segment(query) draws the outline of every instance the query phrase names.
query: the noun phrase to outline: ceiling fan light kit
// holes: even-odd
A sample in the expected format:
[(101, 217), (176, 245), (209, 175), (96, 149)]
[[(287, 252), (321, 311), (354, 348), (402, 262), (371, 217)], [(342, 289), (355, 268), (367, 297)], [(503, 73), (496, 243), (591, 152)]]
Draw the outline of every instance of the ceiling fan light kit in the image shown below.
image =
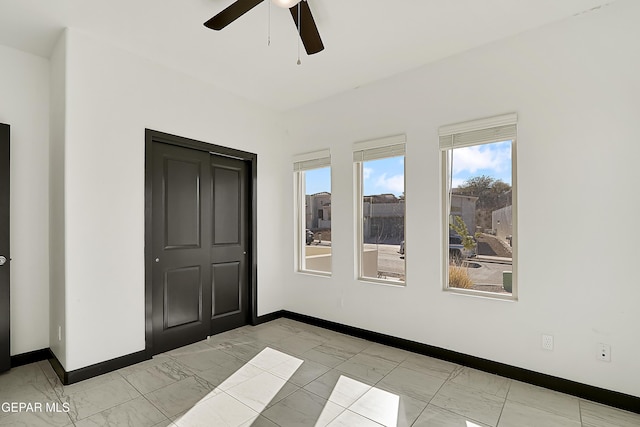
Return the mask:
[(288, 9), (298, 4), (301, 0), (272, 0), (273, 3), (277, 6), (282, 8), (286, 8)]
[[(314, 54), (323, 50), (324, 46), (320, 36), (312, 14), (308, 4), (307, 0), (271, 0), (278, 6), (284, 8), (288, 8), (294, 21), (295, 27), (308, 55)], [(234, 21), (265, 0), (238, 0), (203, 24), (208, 28), (215, 30), (221, 30)]]

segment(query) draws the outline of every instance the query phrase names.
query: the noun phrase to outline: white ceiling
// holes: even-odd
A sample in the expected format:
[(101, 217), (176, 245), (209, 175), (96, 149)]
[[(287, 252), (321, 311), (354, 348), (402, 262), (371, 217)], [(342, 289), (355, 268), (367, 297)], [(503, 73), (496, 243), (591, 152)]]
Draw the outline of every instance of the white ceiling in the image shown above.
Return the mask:
[(302, 47), (302, 65), (297, 65), (298, 39), (289, 11), (271, 5), (271, 45), (267, 47), (269, 12), (267, 0), (220, 32), (210, 30), (203, 26), (204, 22), (231, 4), (235, 0), (0, 0), (0, 44), (47, 57), (64, 27), (77, 28), (164, 65), (179, 70), (231, 92), (269, 107), (283, 111), (408, 70), (487, 43), (597, 8), (614, 0), (308, 0), (326, 49), (314, 56), (307, 56)]

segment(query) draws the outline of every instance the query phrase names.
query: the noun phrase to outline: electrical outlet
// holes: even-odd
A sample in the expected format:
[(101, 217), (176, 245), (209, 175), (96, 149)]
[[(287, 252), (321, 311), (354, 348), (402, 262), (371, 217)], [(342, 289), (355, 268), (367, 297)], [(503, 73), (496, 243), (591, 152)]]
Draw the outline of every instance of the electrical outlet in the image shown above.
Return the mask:
[(553, 336), (544, 334), (542, 336), (542, 348), (546, 350), (553, 350)]
[(611, 361), (611, 349), (609, 345), (607, 344), (602, 343), (598, 343), (597, 350), (597, 359), (602, 361), (609, 362)]

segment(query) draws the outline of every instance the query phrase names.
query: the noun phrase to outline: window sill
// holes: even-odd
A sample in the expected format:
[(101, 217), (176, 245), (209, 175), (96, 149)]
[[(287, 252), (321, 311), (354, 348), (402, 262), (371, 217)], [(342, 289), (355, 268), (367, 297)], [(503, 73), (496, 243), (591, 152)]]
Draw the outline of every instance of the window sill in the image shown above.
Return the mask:
[(518, 299), (515, 293), (511, 294), (502, 294), (480, 291), (466, 289), (448, 288), (448, 287), (443, 289), (443, 291), (452, 295), (456, 295), (476, 298), (493, 300), (517, 303)]
[(398, 281), (381, 279), (366, 277), (360, 277), (356, 279), (362, 283), (374, 284), (379, 285), (383, 285), (395, 287), (406, 287), (406, 281)]
[(330, 272), (326, 272), (310, 270), (296, 270), (295, 273), (307, 276), (325, 277), (328, 278), (332, 277), (332, 273)]

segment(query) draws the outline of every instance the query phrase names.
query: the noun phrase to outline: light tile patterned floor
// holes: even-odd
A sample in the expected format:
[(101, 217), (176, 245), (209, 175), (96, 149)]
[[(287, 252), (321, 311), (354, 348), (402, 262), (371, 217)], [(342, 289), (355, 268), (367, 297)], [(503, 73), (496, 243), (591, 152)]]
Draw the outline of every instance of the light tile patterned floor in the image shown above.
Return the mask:
[[(439, 360), (366, 341), (287, 319), (280, 319), (255, 327), (243, 327), (155, 357), (151, 360), (69, 386), (62, 386), (47, 361), (16, 368), (0, 376), (0, 426), (167, 426), (176, 427), (199, 426), (251, 427), (326, 426), (431, 426), (442, 427), (517, 426), (640, 427), (640, 415), (627, 412)], [(15, 413), (6, 403), (32, 403), (32, 411)]]

